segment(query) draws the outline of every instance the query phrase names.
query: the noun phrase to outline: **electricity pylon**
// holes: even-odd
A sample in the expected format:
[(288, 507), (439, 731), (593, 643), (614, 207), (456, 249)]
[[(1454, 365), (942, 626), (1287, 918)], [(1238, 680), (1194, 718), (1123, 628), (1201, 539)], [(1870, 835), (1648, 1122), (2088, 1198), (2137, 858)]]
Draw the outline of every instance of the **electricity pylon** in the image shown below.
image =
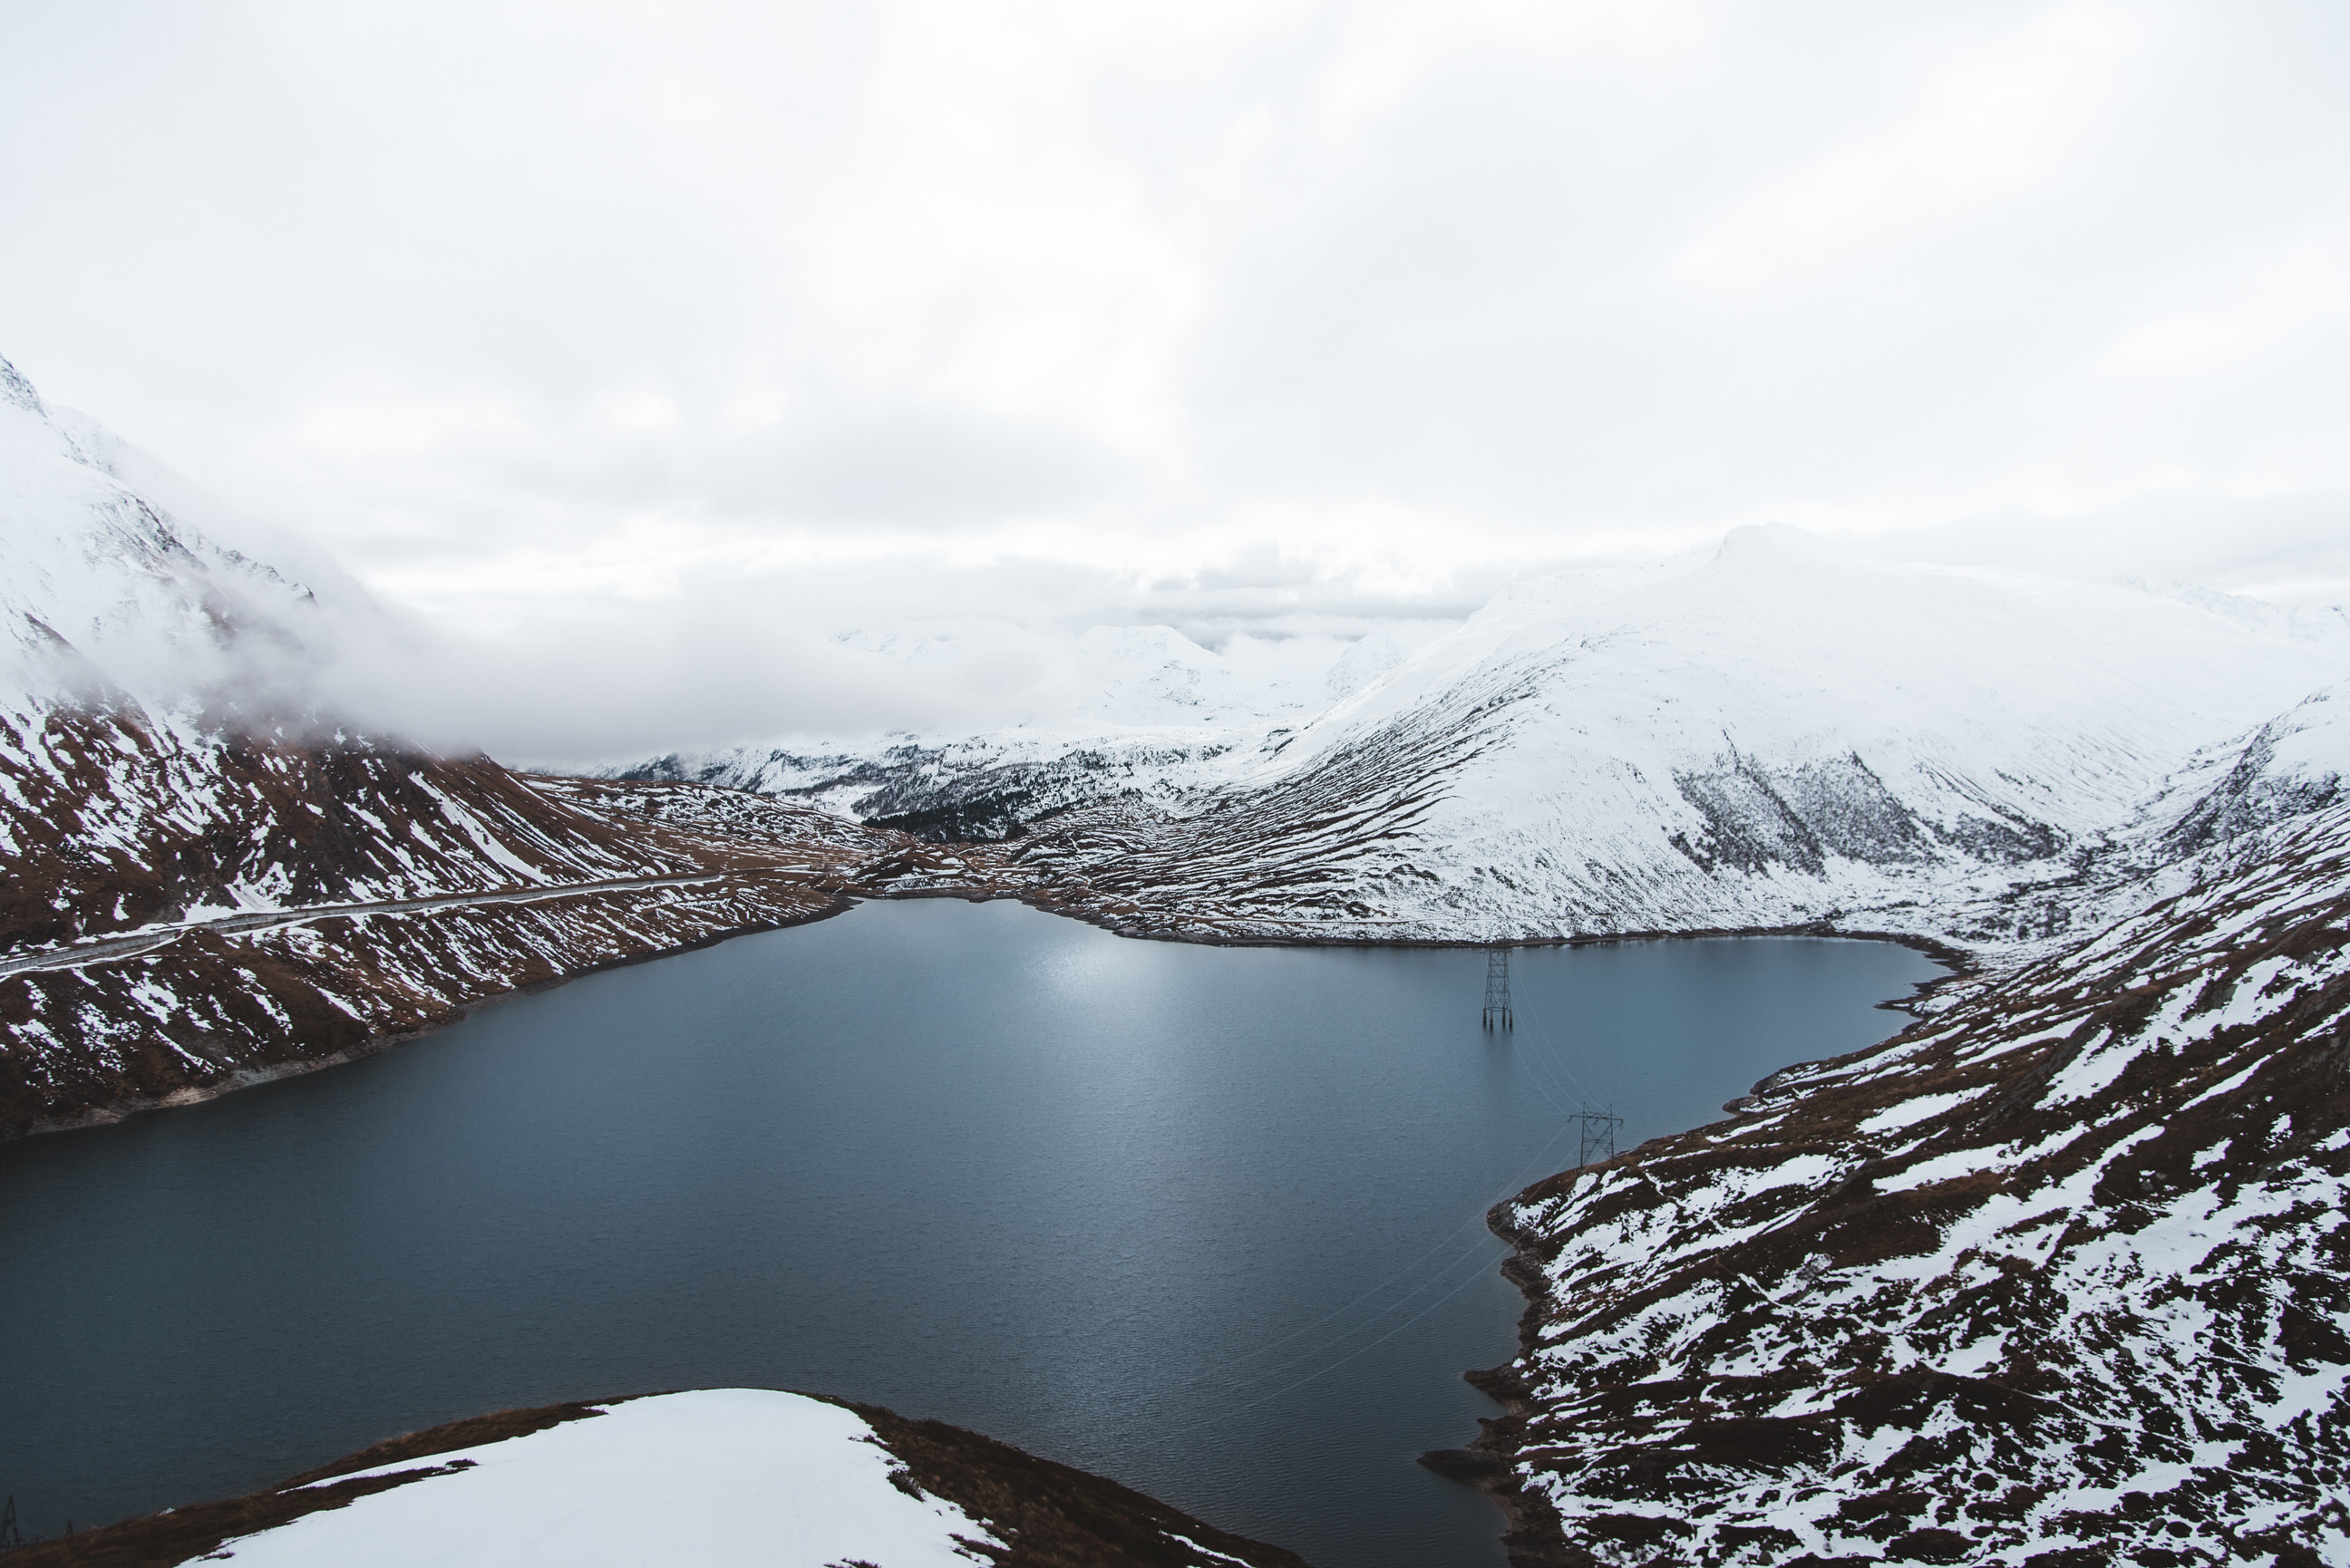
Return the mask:
[(1617, 1132), (1625, 1119), (1609, 1110), (1592, 1110), (1587, 1106), (1573, 1118), (1580, 1122), (1580, 1147), (1577, 1166), (1593, 1164), (1595, 1153), (1601, 1159), (1612, 1158), (1616, 1153)]
[(1513, 1031), (1513, 1016), (1511, 1004), (1508, 957), (1508, 949), (1499, 947), (1490, 950), (1482, 1021), (1483, 1027), (1489, 1031), (1497, 1028)]

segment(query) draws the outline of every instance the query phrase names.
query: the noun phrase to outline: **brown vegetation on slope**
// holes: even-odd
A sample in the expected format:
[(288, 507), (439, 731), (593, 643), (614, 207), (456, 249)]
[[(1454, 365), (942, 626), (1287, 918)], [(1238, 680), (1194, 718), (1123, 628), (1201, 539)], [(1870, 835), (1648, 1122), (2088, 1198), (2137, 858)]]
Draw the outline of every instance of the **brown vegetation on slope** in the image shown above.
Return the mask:
[(1510, 1407), (1471, 1451), (1430, 1457), (1434, 1466), (1487, 1487), (1513, 1511), (1513, 1560), (1523, 1564), (1780, 1563), (1881, 1560), (2072, 1567), (2126, 1561), (2167, 1567), (2343, 1560), (2350, 1532), (2350, 808), (2308, 817), (2179, 896), (2050, 959), (1965, 984), (1947, 1010), (1869, 1052), (1773, 1075), (1736, 1117), (1541, 1183), (1494, 1212), (1530, 1302), (1516, 1361), (1476, 1379)]
[(0, 899), (0, 1138), (109, 1119), (137, 1109), (187, 1103), (270, 1078), (348, 1060), (446, 1024), (484, 1000), (605, 967), (837, 912), (870, 870), (905, 878), (935, 850), (816, 810), (701, 785), (612, 784), (518, 774), (483, 757), (454, 761), (358, 741), (187, 735), (122, 707), (57, 710), (0, 738), (0, 828), (16, 847)]

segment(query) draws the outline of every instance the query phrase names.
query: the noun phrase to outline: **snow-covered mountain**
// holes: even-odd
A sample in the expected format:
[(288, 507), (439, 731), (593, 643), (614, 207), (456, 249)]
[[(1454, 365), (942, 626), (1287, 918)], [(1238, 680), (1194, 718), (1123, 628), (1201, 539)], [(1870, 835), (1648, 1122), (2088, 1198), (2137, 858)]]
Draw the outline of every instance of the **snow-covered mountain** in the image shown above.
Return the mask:
[(686, 785), (660, 791), (521, 776), (483, 757), (452, 759), (343, 728), (311, 680), (335, 632), (301, 585), (206, 539), (122, 479), (123, 452), (85, 422), (60, 421), (13, 368), (0, 360), (0, 1136), (117, 1115), (136, 1105), (175, 1102), (363, 1052), (450, 1018), (488, 995), (604, 963), (827, 912), (856, 866), (900, 853), (906, 841), (814, 809)]
[(308, 642), (317, 631), (310, 592), (271, 569), (176, 525), (163, 510), (114, 476), (100, 455), (103, 431), (87, 421), (57, 418), (15, 368), (0, 358), (0, 697), (21, 714), (31, 704), (82, 698), (127, 699), (158, 710), (266, 711), (278, 719), (299, 719), (314, 705), (303, 684), (311, 667)]
[(1705, 562), (1679, 571), (1566, 576), (1523, 586), (1296, 732), (1225, 755), (1223, 781), (1092, 804), (1035, 827), (1015, 854), (1042, 902), (1136, 930), (1204, 938), (1294, 935), (1462, 940), (1812, 925), (1928, 935), (1973, 945), (2052, 940), (2064, 929), (2088, 863), (2145, 819), (2174, 774), (2350, 670), (2350, 626), (2337, 614), (2291, 619), (2235, 600), (1843, 556), (1782, 530), (1741, 529)]
[[(1340, 652), (1322, 680), (1326, 706), (1305, 718), (1244, 704), (1170, 706), (1215, 657), (1165, 629), (1097, 636), (1104, 688), (1155, 694), (1097, 729), (1027, 729), (826, 748), (754, 747), (669, 755), (613, 772), (627, 777), (705, 781), (814, 804), (934, 840), (1015, 839), (1011, 884), (1039, 903), (1140, 933), (1201, 938), (1484, 940), (1636, 931), (1811, 927), (1898, 932), (2002, 950), (2051, 940), (2097, 908), (2093, 885), (2180, 852), (2162, 833), (2213, 759), (2308, 691), (2350, 674), (2350, 619), (2339, 610), (2295, 610), (2181, 585), (2082, 585), (1996, 570), (1887, 563), (1846, 555), (1794, 530), (1745, 528), (1710, 556), (1545, 578), (1508, 591), (1457, 631), (1428, 642), (1367, 637)], [(926, 643), (903, 657), (948, 657)]]
[(601, 777), (700, 782), (811, 802), (847, 815), (943, 842), (1019, 837), (1032, 822), (1109, 795), (1170, 801), (1226, 780), (1269, 734), (1286, 733), (1378, 678), (1447, 628), (1444, 623), (1409, 622), (1347, 640), (1326, 635), (1274, 639), (1237, 637), (1211, 651), (1169, 626), (1096, 627), (1068, 638), (990, 627), (984, 635), (850, 634), (840, 641), (942, 680), (970, 685), (992, 662), (1052, 670), (1035, 718), (966, 734), (896, 734), (851, 740), (806, 738), (668, 753), (598, 769)]
[(1948, 991), (1920, 1024), (1878, 1048), (1775, 1074), (1719, 1123), (1543, 1182), (1494, 1212), (1530, 1302), (1518, 1359), (1482, 1381), (1511, 1407), (1472, 1451), (1430, 1461), (1489, 1488), (1512, 1510), (1513, 1560), (1526, 1564), (1797, 1562), (2300, 1563), (2350, 1562), (2350, 688), (2334, 687), (2262, 728), (2172, 824), (2198, 849), (2142, 888), (2142, 906), (2085, 939)]

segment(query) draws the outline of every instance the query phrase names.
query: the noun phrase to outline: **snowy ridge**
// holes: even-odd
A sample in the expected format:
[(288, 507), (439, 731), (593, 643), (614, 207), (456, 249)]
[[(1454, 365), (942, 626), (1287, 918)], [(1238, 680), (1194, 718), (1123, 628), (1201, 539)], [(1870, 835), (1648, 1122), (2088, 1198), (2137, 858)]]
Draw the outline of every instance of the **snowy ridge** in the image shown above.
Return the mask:
[(88, 443), (106, 433), (86, 424), (79, 438), (50, 413), (28, 381), (0, 358), (0, 698), (16, 716), (52, 701), (99, 698), (166, 711), (243, 711), (273, 706), (286, 720), (307, 712), (303, 641), (316, 628), (315, 607), (307, 589), (175, 524), (165, 511), (113, 476)]
[(808, 803), (842, 815), (943, 842), (989, 841), (1018, 836), (1039, 820), (1109, 795), (1170, 802), (1229, 774), (1236, 756), (1263, 741), (1261, 729), (1171, 724), (1088, 732), (1010, 730), (929, 742), (909, 735), (869, 746), (796, 751), (773, 747), (676, 753), (603, 772), (606, 777), (701, 783)]
[(1045, 902), (1141, 932), (1209, 938), (1294, 935), (1484, 940), (1638, 931), (1807, 927), (1910, 933), (1986, 948), (2061, 936), (2087, 863), (2145, 815), (2170, 775), (2350, 670), (2350, 641), (2141, 590), (1842, 557), (1774, 531), (1747, 529), (1695, 566), (1525, 584), (1303, 729), (1230, 759), (1230, 781), (1162, 797), (1105, 800), (1035, 826), (1015, 857)]
[(355, 1568), (413, 1563), (418, 1542), (432, 1542), (436, 1560), (447, 1563), (631, 1564), (665, 1560), (725, 1568), (863, 1561), (905, 1568), (967, 1568), (974, 1557), (961, 1542), (1002, 1549), (983, 1525), (953, 1503), (891, 1484), (897, 1467), (867, 1422), (850, 1410), (796, 1395), (754, 1390), (711, 1390), (615, 1403), (584, 1418), (512, 1438), (380, 1468), (411, 1478), (404, 1483), (229, 1542), (222, 1549), (250, 1568), (335, 1563)]
[(2265, 728), (2199, 809), (2255, 795), (2305, 804), (2204, 849), (2169, 894), (2086, 940), (1964, 983), (1917, 1027), (1869, 1052), (1775, 1074), (1722, 1122), (1546, 1181), (1495, 1212), (1530, 1302), (1520, 1359), (1487, 1380), (1513, 1408), (1471, 1454), (1437, 1460), (1482, 1480), (1513, 1507), (1520, 1561), (1731, 1563), (1844, 1560), (1981, 1563), (2350, 1562), (2350, 1509), (2339, 1486), (2350, 1441), (2350, 802), (2337, 798), (2349, 723), (2332, 692)]
[(159, 1564), (221, 1558), (258, 1565), (332, 1563), (343, 1568), (429, 1561), (456, 1568), (521, 1563), (690, 1564), (694, 1568), (952, 1568), (981, 1562), (1008, 1568), (1305, 1568), (1295, 1554), (1227, 1532), (1116, 1484), (940, 1422), (910, 1420), (880, 1407), (767, 1389), (712, 1389), (496, 1413), (399, 1438), (248, 1497), (190, 1506), (29, 1549), (30, 1562), (104, 1560)]

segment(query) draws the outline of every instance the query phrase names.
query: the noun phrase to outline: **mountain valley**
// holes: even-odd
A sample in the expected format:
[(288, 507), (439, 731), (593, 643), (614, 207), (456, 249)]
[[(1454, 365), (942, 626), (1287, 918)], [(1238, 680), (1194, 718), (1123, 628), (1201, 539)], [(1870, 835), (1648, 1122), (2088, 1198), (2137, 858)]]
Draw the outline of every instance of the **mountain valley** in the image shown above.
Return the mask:
[(1885, 1044), (1773, 1074), (1719, 1121), (1544, 1179), (1492, 1211), (1529, 1302), (1517, 1359), (1478, 1378), (1507, 1408), (1474, 1446), (1429, 1459), (1503, 1502), (1518, 1563), (1903, 1562), (2031, 1564), (2350, 1563), (2350, 1256), (2341, 1219), (2350, 1168), (2350, 618), (2200, 592), (1874, 561), (1786, 529), (1740, 529), (1702, 560), (1523, 582), (1449, 634), (1367, 649), (1317, 685), (1291, 669), (1258, 691), (1168, 628), (1087, 632), (1104, 694), (1083, 723), (672, 752), (570, 774), (432, 753), (341, 713), (326, 670), (327, 613), (299, 583), (205, 539), (118, 475), (98, 441), (0, 360), (0, 1139), (89, 1126), (348, 1061), (446, 1024), (491, 998), (889, 898), (1015, 898), (1129, 936), (1195, 942), (1508, 945), (1762, 932), (1901, 939), (1964, 966)]

